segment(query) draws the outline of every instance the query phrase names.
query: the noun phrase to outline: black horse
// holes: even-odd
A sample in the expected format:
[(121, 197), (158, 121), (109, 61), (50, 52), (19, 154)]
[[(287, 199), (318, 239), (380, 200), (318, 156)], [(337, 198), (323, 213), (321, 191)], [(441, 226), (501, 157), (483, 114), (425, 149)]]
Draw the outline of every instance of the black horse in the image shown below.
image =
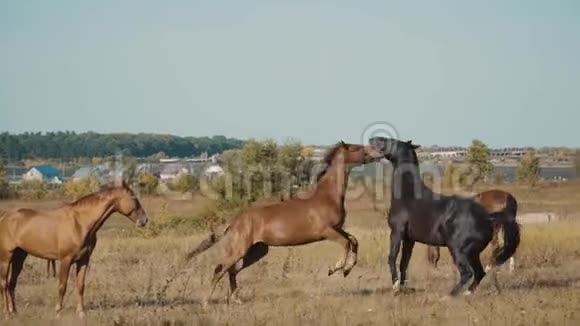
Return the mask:
[[(488, 214), (484, 208), (472, 199), (455, 196), (445, 196), (434, 192), (423, 183), (420, 176), (417, 156), (415, 151), (419, 146), (414, 144), (384, 137), (375, 137), (370, 139), (370, 143), (378, 147), (393, 166), (391, 185), (391, 205), (388, 215), (388, 222), (391, 229), (389, 263), (394, 289), (396, 293), (406, 286), (407, 269), (415, 242), (418, 242), (433, 246), (447, 246), (460, 274), (460, 279), (451, 292), (452, 296), (458, 295), (473, 276), (473, 281), (465, 295), (472, 293), (486, 274), (480, 260), (480, 254), (492, 239), (494, 222), (500, 223), (504, 229), (504, 246), (496, 249), (493, 254), (495, 266), (501, 265), (515, 253), (520, 241), (520, 229), (513, 216), (500, 213)], [(400, 263), (401, 279), (398, 278), (396, 262), (402, 242), (402, 255)]]

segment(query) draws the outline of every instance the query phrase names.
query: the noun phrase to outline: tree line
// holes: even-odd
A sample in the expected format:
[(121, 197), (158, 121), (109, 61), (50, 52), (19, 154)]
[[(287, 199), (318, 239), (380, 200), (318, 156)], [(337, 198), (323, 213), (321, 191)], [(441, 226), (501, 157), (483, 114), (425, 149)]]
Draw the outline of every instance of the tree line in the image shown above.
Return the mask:
[(242, 140), (219, 135), (211, 137), (181, 137), (172, 135), (141, 133), (136, 134), (124, 133), (101, 134), (93, 132), (77, 133), (69, 131), (63, 132), (28, 132), (20, 134), (0, 133), (0, 158), (11, 161), (26, 159), (61, 159), (66, 160), (83, 157), (106, 157), (120, 154), (136, 157), (146, 157), (156, 155), (162, 156), (179, 157), (197, 156), (206, 152), (210, 155), (222, 152), (229, 149), (241, 148), (243, 144)]

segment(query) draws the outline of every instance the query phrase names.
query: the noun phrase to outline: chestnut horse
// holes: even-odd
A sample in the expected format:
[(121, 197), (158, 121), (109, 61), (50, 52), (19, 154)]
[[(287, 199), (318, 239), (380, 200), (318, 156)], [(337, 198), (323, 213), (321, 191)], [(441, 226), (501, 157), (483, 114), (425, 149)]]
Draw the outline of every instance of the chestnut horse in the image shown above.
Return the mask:
[(139, 226), (144, 226), (147, 222), (147, 216), (139, 201), (132, 190), (123, 182), (122, 186), (98, 192), (84, 197), (71, 204), (67, 204), (55, 209), (45, 210), (35, 210), (27, 208), (21, 208), (7, 213), (0, 217), (0, 289), (5, 305), (5, 311), (10, 315), (16, 312), (15, 303), (15, 288), (25, 260), (29, 254), (41, 258), (59, 261), (59, 285), (56, 311), (58, 315), (62, 309), (63, 299), (66, 292), (68, 278), (71, 265), (76, 264), (76, 282), (78, 299), (77, 310), (80, 317), (84, 317), (84, 290), (85, 276), (89, 261), (96, 244), (96, 234), (110, 215), (117, 212), (128, 217)]
[(365, 146), (345, 143), (341, 141), (328, 151), (324, 160), (328, 167), (318, 175), (318, 185), (311, 197), (304, 199), (297, 198), (267, 206), (249, 208), (234, 218), (222, 233), (214, 232), (186, 257), (189, 259), (213, 246), (219, 239), (225, 236), (226, 246), (226, 255), (215, 268), (208, 295), (203, 302), (205, 307), (211, 298), (218, 282), (227, 272), (229, 276), (230, 293), (227, 300), (232, 299), (239, 303), (241, 302), (236, 295), (237, 286), (236, 275), (243, 269), (253, 264), (266, 255), (270, 246), (296, 246), (326, 240), (332, 241), (344, 248), (345, 255), (327, 272), (329, 276), (342, 269), (345, 278), (357, 262), (358, 241), (355, 237), (343, 230), (346, 214), (344, 202), (349, 173), (353, 166), (367, 163), (382, 157), (373, 146)]
[[(515, 220), (518, 206), (517, 201), (511, 193), (498, 189), (493, 189), (476, 194), (473, 198), (474, 200), (485, 208), (488, 214), (507, 214)], [(429, 246), (427, 253), (427, 260), (436, 268), (440, 257), (440, 252), (439, 247)], [(490, 243), (493, 253), (500, 247), (498, 235), (501, 228), (501, 224), (495, 223), (493, 230), (493, 237)], [(513, 272), (515, 265), (514, 257), (512, 256), (509, 260), (509, 271)], [(489, 270), (493, 263), (493, 255), (490, 256), (488, 265), (486, 266), (486, 270)]]

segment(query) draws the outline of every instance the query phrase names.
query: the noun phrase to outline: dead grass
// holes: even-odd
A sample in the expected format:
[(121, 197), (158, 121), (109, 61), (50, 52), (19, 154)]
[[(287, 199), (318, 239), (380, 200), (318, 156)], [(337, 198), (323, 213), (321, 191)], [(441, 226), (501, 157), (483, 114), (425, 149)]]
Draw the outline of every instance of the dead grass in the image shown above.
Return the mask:
[[(395, 298), (390, 291), (390, 277), (386, 267), (388, 229), (384, 220), (384, 206), (374, 209), (368, 198), (348, 201), (347, 229), (360, 240), (359, 263), (347, 278), (338, 275), (326, 277), (327, 268), (339, 258), (341, 251), (335, 244), (323, 242), (295, 248), (273, 248), (267, 258), (240, 274), (241, 295), (246, 304), (228, 306), (224, 303), (227, 281), (223, 281), (215, 296), (216, 302), (207, 310), (203, 310), (199, 302), (206, 292), (210, 275), (220, 250), (211, 250), (185, 265), (181, 263), (184, 254), (201, 240), (205, 233), (169, 232), (145, 237), (123, 218), (114, 216), (99, 234), (99, 242), (89, 271), (86, 293), (89, 325), (367, 325), (440, 325), (543, 325), (547, 324), (576, 325), (580, 322), (580, 314), (576, 311), (580, 305), (580, 219), (575, 218), (580, 206), (578, 183), (556, 187), (542, 187), (535, 190), (507, 188), (516, 194), (523, 211), (559, 209), (568, 212), (566, 221), (541, 225), (524, 225), (522, 243), (516, 258), (516, 273), (510, 275), (502, 269), (498, 276), (500, 294), (491, 278), (487, 276), (475, 296), (442, 302), (440, 298), (448, 292), (455, 281), (456, 273), (445, 251), (439, 268), (435, 270), (427, 265), (425, 259), (425, 246), (417, 245), (410, 267), (410, 282), (417, 292)], [(79, 324), (74, 312), (76, 300), (73, 282), (69, 284), (65, 314), (55, 321), (53, 311), (56, 295), (56, 280), (45, 278), (44, 261), (29, 257), (17, 289), (18, 316), (2, 325)], [(201, 198), (184, 201), (148, 197), (144, 202), (151, 219), (175, 216), (194, 216), (203, 212), (206, 202)], [(0, 202), (0, 210), (24, 203)], [(57, 205), (53, 202), (31, 203), (38, 208)]]

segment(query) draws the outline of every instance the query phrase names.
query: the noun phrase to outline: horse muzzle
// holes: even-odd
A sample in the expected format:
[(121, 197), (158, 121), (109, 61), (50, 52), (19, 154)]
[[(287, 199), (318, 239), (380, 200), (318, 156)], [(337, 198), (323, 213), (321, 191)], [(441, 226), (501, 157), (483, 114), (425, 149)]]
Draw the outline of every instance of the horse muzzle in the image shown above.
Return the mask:
[(137, 212), (137, 217), (135, 222), (138, 227), (142, 227), (146, 225), (148, 222), (148, 218), (146, 214), (143, 210), (141, 210)]

